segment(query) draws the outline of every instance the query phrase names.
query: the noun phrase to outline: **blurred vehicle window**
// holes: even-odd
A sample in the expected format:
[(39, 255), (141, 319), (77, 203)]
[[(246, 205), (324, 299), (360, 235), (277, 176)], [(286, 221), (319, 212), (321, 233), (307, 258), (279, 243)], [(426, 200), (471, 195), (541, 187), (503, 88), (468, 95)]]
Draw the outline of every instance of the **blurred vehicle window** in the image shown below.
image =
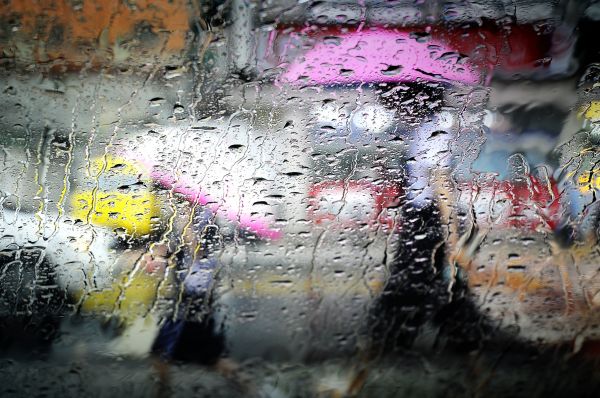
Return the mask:
[(591, 396), (600, 389), (597, 367), (600, 343), (599, 207), (600, 173), (600, 2), (589, 0), (540, 1), (298, 0), (7, 0), (0, 4), (0, 317), (0, 394), (8, 396), (67, 395), (319, 397), (472, 396)]

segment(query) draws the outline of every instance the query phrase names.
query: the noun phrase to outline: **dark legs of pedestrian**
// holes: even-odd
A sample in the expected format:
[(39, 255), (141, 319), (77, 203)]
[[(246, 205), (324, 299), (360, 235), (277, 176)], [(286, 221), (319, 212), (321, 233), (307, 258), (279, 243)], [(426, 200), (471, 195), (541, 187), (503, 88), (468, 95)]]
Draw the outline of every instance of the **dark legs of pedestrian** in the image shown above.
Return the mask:
[(399, 248), (389, 267), (389, 277), (383, 291), (374, 304), (370, 316), (370, 325), (372, 344), (375, 353), (388, 352), (400, 349), (410, 349), (426, 323), (436, 332), (434, 344), (437, 348), (468, 350), (476, 349), (482, 344), (484, 336), (492, 336), (493, 332), (492, 326), (469, 296), (467, 285), (458, 267), (455, 275), (451, 277), (447, 255), (446, 238), (437, 205), (431, 204), (420, 208), (410, 207), (403, 209), (402, 228), (399, 234)]
[(159, 333), (154, 343), (152, 352), (165, 359), (195, 362), (207, 365), (211, 365), (217, 362), (225, 348), (223, 333), (216, 325), (212, 310), (213, 306), (212, 286), (217, 262), (215, 255), (219, 245), (218, 236), (218, 227), (211, 225), (207, 225), (207, 214), (199, 214), (200, 219), (196, 225), (191, 244), (186, 245), (178, 256), (177, 279), (181, 300), (173, 300), (176, 304), (172, 314), (164, 320)]
[(373, 344), (376, 349), (385, 351), (412, 346), (422, 325), (432, 318), (440, 300), (439, 293), (444, 290), (444, 267), (445, 248), (439, 213), (434, 204), (422, 208), (408, 207), (403, 211), (403, 221), (399, 236), (399, 247), (389, 267), (389, 277), (383, 291), (372, 308), (370, 325)]

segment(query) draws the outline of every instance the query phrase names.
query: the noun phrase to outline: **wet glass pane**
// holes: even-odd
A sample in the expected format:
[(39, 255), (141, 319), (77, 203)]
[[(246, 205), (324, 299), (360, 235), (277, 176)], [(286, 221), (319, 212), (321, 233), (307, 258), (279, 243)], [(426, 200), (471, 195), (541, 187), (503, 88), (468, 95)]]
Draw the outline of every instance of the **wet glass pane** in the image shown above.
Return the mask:
[(302, 0), (5, 0), (0, 5), (0, 388), (1, 396), (238, 396), (263, 397), (594, 396), (599, 389), (600, 329), (600, 95), (600, 3), (591, 0), (439, 1), (400, 0), (324, 1)]

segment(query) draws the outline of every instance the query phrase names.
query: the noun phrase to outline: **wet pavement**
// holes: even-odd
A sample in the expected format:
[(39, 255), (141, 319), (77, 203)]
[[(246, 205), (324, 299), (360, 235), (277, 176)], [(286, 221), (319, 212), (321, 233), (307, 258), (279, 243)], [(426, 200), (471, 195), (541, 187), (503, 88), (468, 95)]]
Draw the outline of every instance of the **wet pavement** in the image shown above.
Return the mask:
[(361, 361), (355, 357), (325, 360), (317, 363), (284, 362), (247, 359), (238, 363), (235, 372), (226, 373), (213, 368), (184, 363), (168, 366), (169, 377), (161, 379), (155, 363), (149, 359), (137, 359), (86, 354), (80, 353), (75, 356), (57, 356), (47, 353), (25, 359), (0, 358), (0, 394), (9, 397), (41, 396), (140, 397), (176, 397), (199, 396), (230, 397), (243, 396), (273, 398), (296, 397), (338, 397), (357, 379), (365, 380), (356, 397), (532, 397), (594, 397), (600, 385), (597, 379), (598, 369), (594, 361), (571, 358), (564, 351), (558, 350), (533, 355), (518, 348), (505, 347), (501, 351), (455, 354), (429, 352), (424, 354), (408, 353), (384, 357), (374, 361)]

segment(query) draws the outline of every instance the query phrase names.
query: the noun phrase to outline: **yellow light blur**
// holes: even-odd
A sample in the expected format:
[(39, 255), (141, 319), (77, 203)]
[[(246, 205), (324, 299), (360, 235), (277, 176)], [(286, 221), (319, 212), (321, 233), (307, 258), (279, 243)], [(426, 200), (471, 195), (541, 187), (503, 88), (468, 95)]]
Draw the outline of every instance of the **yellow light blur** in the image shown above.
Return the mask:
[[(97, 189), (77, 191), (71, 197), (72, 210), (71, 215), (75, 218), (92, 225), (124, 230), (129, 236), (144, 236), (152, 231), (152, 220), (160, 215), (160, 209), (157, 198), (147, 184), (135, 187), (123, 192), (118, 191), (115, 187), (108, 187), (98, 184)], [(137, 179), (140, 175), (143, 182), (145, 173), (142, 167), (128, 160), (110, 156), (102, 157), (93, 161), (90, 171), (95, 175), (97, 179), (116, 180), (120, 177), (126, 176)]]

